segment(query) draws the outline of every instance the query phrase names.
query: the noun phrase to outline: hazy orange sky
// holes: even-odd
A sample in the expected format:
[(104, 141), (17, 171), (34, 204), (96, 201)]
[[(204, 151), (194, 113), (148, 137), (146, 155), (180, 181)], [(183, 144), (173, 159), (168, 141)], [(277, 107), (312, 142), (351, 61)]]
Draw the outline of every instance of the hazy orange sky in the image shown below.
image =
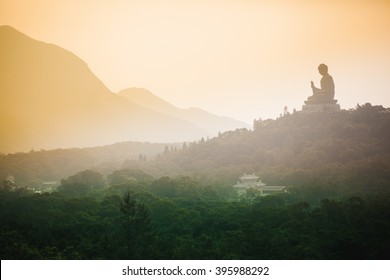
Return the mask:
[(327, 63), (336, 85), (336, 96), (342, 108), (350, 108), (365, 102), (390, 106), (389, 72), (390, 60), (390, 1), (382, 0), (362, 1), (262, 0), (223, 1), (219, 0), (149, 0), (82, 0), (0, 0), (0, 25), (10, 25), (33, 38), (58, 45), (71, 51), (87, 62), (90, 68), (112, 91), (117, 92), (128, 87), (143, 87), (180, 108), (199, 107), (220, 115), (227, 115), (251, 123), (254, 118), (278, 117), (286, 104), (291, 112), (293, 108), (300, 110), (304, 100), (311, 94), (310, 79), (319, 85), (320, 76), (317, 71), (318, 64)]

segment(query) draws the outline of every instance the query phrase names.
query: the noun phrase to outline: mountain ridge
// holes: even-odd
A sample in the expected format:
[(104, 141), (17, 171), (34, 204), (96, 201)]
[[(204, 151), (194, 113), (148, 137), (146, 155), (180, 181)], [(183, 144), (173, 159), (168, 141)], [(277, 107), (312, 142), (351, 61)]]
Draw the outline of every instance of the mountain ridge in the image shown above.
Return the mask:
[(192, 141), (209, 135), (209, 132), (193, 123), (170, 114), (165, 114), (137, 104), (109, 90), (104, 84), (89, 68), (87, 63), (71, 52), (58, 46), (33, 39), (10, 26), (0, 26), (0, 58), (2, 62), (0, 66), (0, 129), (6, 132), (0, 140), (0, 152), (7, 153), (28, 151), (32, 149), (49, 149), (96, 146), (125, 141), (173, 142)]
[(193, 107), (186, 109), (180, 109), (152, 93), (148, 90), (143, 88), (131, 87), (118, 92), (118, 95), (125, 97), (132, 102), (136, 104), (153, 110), (162, 113), (174, 116), (194, 124), (195, 125), (204, 129), (212, 136), (218, 135), (218, 133), (239, 128), (249, 128), (249, 125), (243, 122), (230, 118), (231, 117), (220, 116), (210, 113), (202, 109)]

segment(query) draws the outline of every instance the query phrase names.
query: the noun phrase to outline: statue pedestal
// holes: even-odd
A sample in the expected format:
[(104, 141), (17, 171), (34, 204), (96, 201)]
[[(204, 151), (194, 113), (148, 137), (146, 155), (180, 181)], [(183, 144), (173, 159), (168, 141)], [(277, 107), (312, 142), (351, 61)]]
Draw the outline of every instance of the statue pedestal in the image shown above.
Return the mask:
[(341, 111), (340, 106), (341, 105), (337, 104), (337, 100), (332, 100), (335, 102), (329, 103), (313, 103), (305, 101), (306, 104), (302, 106), (302, 112), (305, 113), (319, 113), (330, 112)]

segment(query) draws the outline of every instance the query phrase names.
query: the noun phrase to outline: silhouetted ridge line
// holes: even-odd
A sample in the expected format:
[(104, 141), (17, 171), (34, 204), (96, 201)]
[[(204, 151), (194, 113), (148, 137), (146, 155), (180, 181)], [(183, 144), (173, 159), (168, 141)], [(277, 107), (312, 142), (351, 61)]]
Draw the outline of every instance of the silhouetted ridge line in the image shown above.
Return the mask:
[(4, 153), (42, 149), (95, 146), (130, 140), (135, 141), (166, 142), (190, 141), (211, 135), (205, 128), (173, 114), (167, 114), (136, 104), (128, 99), (113, 93), (92, 73), (85, 62), (69, 51), (54, 45), (35, 40), (9, 26), (1, 26), (0, 31), (0, 58), (1, 62), (0, 67), (0, 129), (7, 132), (0, 138), (0, 152)]

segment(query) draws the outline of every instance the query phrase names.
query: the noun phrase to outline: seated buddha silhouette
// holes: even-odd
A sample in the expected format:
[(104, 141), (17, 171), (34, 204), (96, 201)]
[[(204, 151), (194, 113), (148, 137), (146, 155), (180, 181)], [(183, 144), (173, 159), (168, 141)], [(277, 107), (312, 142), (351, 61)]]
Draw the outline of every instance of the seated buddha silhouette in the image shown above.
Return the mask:
[(335, 91), (335, 87), (333, 79), (331, 75), (329, 75), (327, 65), (323, 64), (318, 65), (318, 70), (322, 77), (320, 82), (321, 88), (319, 88), (315, 87), (313, 81), (311, 81), (311, 86), (313, 93), (313, 95), (308, 97), (308, 100), (304, 102), (307, 104), (321, 104), (330, 103), (334, 104), (337, 103), (337, 100), (334, 100)]

